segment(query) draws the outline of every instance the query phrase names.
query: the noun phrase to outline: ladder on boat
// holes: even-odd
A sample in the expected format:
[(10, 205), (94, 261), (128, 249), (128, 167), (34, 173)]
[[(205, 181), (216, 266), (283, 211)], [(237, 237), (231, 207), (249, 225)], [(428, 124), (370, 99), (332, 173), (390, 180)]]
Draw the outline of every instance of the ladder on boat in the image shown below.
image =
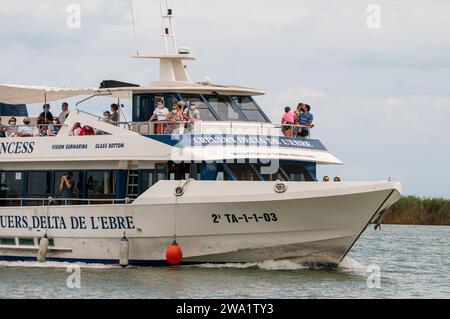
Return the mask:
[(127, 175), (127, 197), (132, 199), (136, 199), (139, 195), (139, 172), (136, 170), (129, 170)]

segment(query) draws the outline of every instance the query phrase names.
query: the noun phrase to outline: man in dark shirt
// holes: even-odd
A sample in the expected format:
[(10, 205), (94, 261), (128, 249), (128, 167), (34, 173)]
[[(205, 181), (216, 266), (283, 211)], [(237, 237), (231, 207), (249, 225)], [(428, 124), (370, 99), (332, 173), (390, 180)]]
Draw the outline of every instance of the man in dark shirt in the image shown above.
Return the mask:
[(43, 111), (39, 116), (39, 118), (41, 118), (45, 120), (46, 124), (52, 124), (54, 118), (51, 112), (50, 111), (50, 106), (49, 104), (45, 104), (43, 107)]
[(299, 125), (302, 126), (299, 136), (304, 138), (309, 136), (310, 132), (310, 128), (314, 127), (313, 126), (313, 122), (314, 118), (312, 114), (310, 112), (311, 108), (309, 105), (305, 105), (303, 109), (305, 113), (300, 113), (299, 118)]

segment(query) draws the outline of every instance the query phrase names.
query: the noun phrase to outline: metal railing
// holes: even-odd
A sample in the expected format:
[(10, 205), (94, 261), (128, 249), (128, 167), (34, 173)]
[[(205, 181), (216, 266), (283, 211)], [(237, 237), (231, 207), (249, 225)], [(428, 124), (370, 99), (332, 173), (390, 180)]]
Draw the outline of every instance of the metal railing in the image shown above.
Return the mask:
[[(48, 135), (48, 131), (50, 127), (56, 127), (58, 132), (65, 124), (30, 124), (28, 125), (0, 125), (0, 131), (4, 131), (7, 137), (47, 137), (56, 136), (57, 132), (55, 135)], [(27, 128), (27, 131), (21, 130), (19, 128)]]
[[(198, 121), (165, 121), (143, 122), (113, 122), (91, 113), (81, 110), (77, 110), (76, 112), (85, 114), (99, 121), (127, 130), (143, 135), (181, 135), (185, 134), (210, 135), (219, 134), (273, 136), (277, 135), (310, 139), (312, 130), (314, 125), (310, 127), (301, 125), (246, 122)], [(54, 126), (58, 127), (58, 131), (65, 125), (41, 124), (32, 124), (28, 125), (0, 125), (0, 131), (4, 131), (8, 137), (17, 137), (21, 136), (26, 137), (47, 137), (56, 135), (48, 135), (48, 131), (49, 127)], [(22, 135), (18, 134), (20, 127), (29, 127), (33, 133), (29, 135)], [(104, 133), (100, 130), (96, 130), (96, 134), (101, 135)], [(307, 134), (299, 134), (306, 131)]]
[(47, 198), (0, 198), (0, 207), (10, 206), (13, 207), (19, 207), (40, 206), (44, 207), (49, 206), (61, 206), (84, 205), (90, 206), (99, 205), (127, 205), (133, 203), (134, 199), (129, 198), (121, 199), (97, 199), (93, 198), (89, 199), (71, 198), (55, 198), (49, 197)]

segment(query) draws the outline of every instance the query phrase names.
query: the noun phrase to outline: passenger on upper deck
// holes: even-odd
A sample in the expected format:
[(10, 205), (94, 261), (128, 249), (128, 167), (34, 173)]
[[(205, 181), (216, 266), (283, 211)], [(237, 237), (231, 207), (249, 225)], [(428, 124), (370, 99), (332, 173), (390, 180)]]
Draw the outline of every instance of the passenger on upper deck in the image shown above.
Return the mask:
[(53, 120), (53, 115), (50, 111), (50, 107), (51, 108), (49, 104), (45, 104), (43, 107), (43, 111), (39, 116), (39, 118), (41, 118), (45, 119), (46, 123), (47, 124), (51, 124)]
[[(155, 109), (153, 114), (149, 120), (149, 122), (152, 122), (156, 120), (160, 122), (166, 122), (168, 119), (170, 112), (165, 106), (164, 108), (164, 104), (162, 100), (158, 100), (157, 105)], [(164, 133), (166, 124), (161, 123), (156, 126), (156, 134), (160, 135)]]
[(294, 113), (289, 106), (285, 108), (285, 113), (282, 118), (281, 122), (282, 126), (282, 131), (285, 137), (292, 137), (293, 127), (295, 118), (295, 114)]
[(193, 102), (191, 102), (189, 108), (186, 108), (184, 112), (185, 121), (186, 120), (190, 122), (190, 123), (186, 125), (186, 129), (191, 133), (194, 128), (194, 123), (201, 120), (201, 116), (200, 112), (197, 108), (196, 104)]
[(7, 128), (7, 134), (9, 137), (13, 137), (16, 136), (17, 132), (17, 126), (16, 128), (17, 119), (15, 117), (11, 117), (8, 122), (8, 125), (11, 126)]
[(116, 104), (112, 104), (111, 107), (111, 114), (110, 121), (114, 124), (119, 123), (120, 121), (119, 106)]
[(54, 118), (53, 121), (52, 125), (49, 125), (47, 129), (47, 136), (56, 136), (58, 133), (60, 129), (60, 124), (58, 118)]
[(183, 122), (185, 121), (184, 112), (185, 103), (181, 101), (176, 104), (174, 104), (172, 108), (172, 112), (170, 115), (170, 121), (179, 124), (171, 124), (172, 127), (170, 131), (165, 134), (171, 134), (175, 133), (180, 134), (184, 134), (184, 126)]
[(294, 134), (294, 136), (298, 137), (300, 134), (300, 129), (298, 126), (299, 124), (300, 114), (304, 113), (304, 111), (303, 109), (305, 105), (304, 103), (300, 102), (297, 107), (296, 111), (294, 112), (295, 116), (294, 122), (297, 127), (295, 127)]
[(95, 135), (95, 129), (90, 126), (86, 125), (82, 127), (79, 134), (77, 135), (82, 136), (88, 136)]
[(70, 135), (75, 136), (79, 136), (81, 132), (81, 124), (79, 123), (75, 123), (71, 130), (71, 131)]
[(308, 137), (310, 133), (310, 128), (314, 127), (313, 126), (313, 121), (314, 117), (313, 116), (310, 112), (311, 108), (309, 105), (304, 105), (303, 109), (303, 113), (300, 113), (299, 120), (299, 125), (306, 127), (307, 128), (300, 128), (299, 136), (303, 138)]
[(40, 116), (37, 120), (37, 122), (38, 136), (45, 137), (43, 136), (47, 136), (47, 131), (48, 127), (46, 126), (46, 122), (44, 118), (40, 118)]
[(35, 129), (30, 125), (31, 121), (30, 118), (27, 117), (23, 119), (23, 126), (21, 126), (19, 127), (15, 136), (20, 137), (33, 137), (35, 134)]
[(58, 117), (58, 120), (61, 125), (65, 122), (70, 113), (69, 108), (69, 104), (67, 102), (63, 102), (61, 107), (62, 109), (62, 111)]
[(0, 138), (5, 138), (6, 136), (7, 131), (6, 127), (3, 127), (2, 124), (2, 120), (0, 116)]
[(111, 112), (109, 111), (104, 111), (103, 114), (103, 120), (106, 122), (111, 122)]

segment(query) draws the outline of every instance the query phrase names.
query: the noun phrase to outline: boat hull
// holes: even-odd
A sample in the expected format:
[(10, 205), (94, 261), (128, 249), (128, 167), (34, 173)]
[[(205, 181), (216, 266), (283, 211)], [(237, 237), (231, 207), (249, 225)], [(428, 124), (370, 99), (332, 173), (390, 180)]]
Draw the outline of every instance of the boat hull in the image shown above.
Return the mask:
[[(287, 190), (281, 194), (274, 191), (275, 182), (208, 182), (194, 182), (185, 186), (185, 193), (178, 197), (172, 193), (180, 183), (167, 181), (157, 184), (131, 205), (61, 206), (48, 207), (16, 207), (0, 208), (2, 226), (16, 226), (0, 228), (0, 238), (15, 238), (16, 245), (0, 245), (0, 260), (36, 260), (39, 240), (46, 232), (53, 242), (47, 254), (47, 260), (115, 264), (119, 263), (120, 241), (125, 234), (129, 240), (129, 257), (131, 265), (166, 265), (164, 252), (175, 236), (183, 251), (184, 263), (256, 263), (268, 260), (295, 259), (307, 264), (322, 265), (339, 265), (362, 233), (377, 216), (400, 198), (400, 186), (395, 183), (347, 183), (337, 184), (307, 183), (286, 183)], [(34, 239), (34, 245), (20, 245), (20, 239)]]

